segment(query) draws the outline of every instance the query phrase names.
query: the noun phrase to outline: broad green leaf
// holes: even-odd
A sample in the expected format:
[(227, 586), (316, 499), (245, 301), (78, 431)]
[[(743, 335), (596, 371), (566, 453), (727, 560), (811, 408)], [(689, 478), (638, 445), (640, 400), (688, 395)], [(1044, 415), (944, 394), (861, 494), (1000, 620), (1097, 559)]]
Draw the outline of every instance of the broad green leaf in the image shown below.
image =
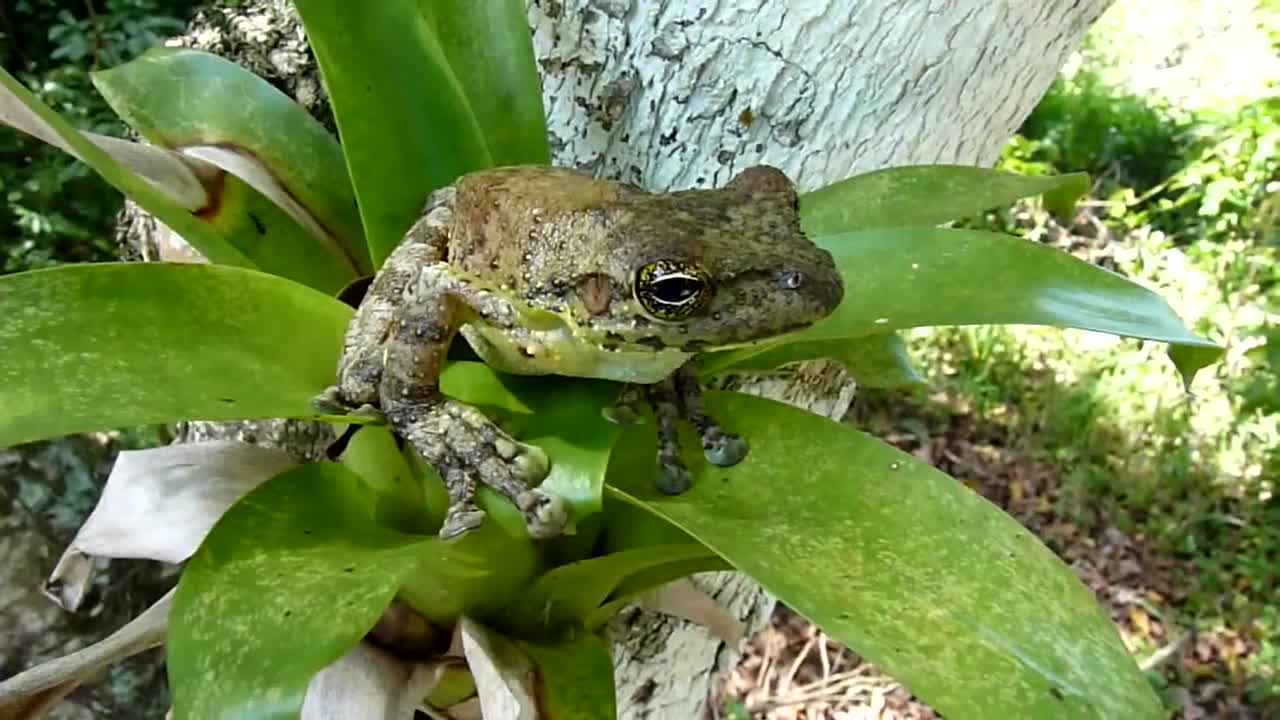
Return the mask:
[(708, 467), (694, 452), (684, 456), (695, 479), (692, 489), (679, 497), (663, 496), (652, 487), (651, 468), (634, 468), (632, 476), (610, 475), (610, 491), (680, 526), (828, 633), (884, 669), (946, 717), (955, 720), (1008, 718), (1068, 720), (1072, 718), (1164, 718), (1160, 703), (1096, 601), (1070, 570), (1021, 525), (960, 483), (912, 457), (848, 427), (785, 405), (744, 395), (717, 392), (707, 395), (710, 412), (734, 420), (733, 429), (751, 440), (750, 455), (733, 468)]
[(310, 288), (264, 273), (218, 265), (120, 264), (72, 265), (0, 277), (0, 344), (7, 352), (0, 369), (0, 446), (98, 429), (196, 419), (218, 420), (313, 416), (309, 399), (331, 383), (350, 308)]
[[(929, 228), (897, 228), (819, 237), (815, 242), (831, 252), (843, 277), (846, 296), (834, 314), (811, 328), (786, 338), (790, 343), (860, 337), (920, 326), (990, 324), (1028, 324), (1078, 328), (1167, 343), (1184, 348), (1174, 358), (1184, 379), (1220, 356), (1222, 348), (1188, 331), (1167, 303), (1157, 294), (1121, 276), (1050, 247), (1011, 236), (977, 231)], [(737, 351), (749, 357), (755, 350)]]
[[(390, 429), (385, 426), (366, 426), (357, 431), (339, 459), (342, 465), (360, 476), (377, 494), (375, 517), (382, 523), (401, 532), (424, 534), (437, 532), (443, 517), (443, 507), (429, 507), (423, 480), (412, 468), (409, 461), (397, 445)], [(336, 428), (341, 433), (345, 428)]]
[(1028, 176), (983, 168), (955, 165), (921, 165), (889, 168), (854, 176), (802, 195), (800, 199), (801, 225), (811, 237), (877, 228), (936, 225), (972, 216), (984, 210), (1007, 205), (1020, 198), (1044, 194), (1047, 205), (1056, 212), (1066, 212), (1088, 188), (1088, 176), (1083, 173), (1044, 177)]
[(249, 259), (255, 268), (314, 288), (328, 295), (335, 295), (350, 282), (352, 275), (350, 268), (335, 256), (324, 251), (309, 232), (288, 213), (268, 197), (234, 174), (221, 173), (221, 190), (216, 207), (201, 216), (210, 227)]
[(738, 370), (769, 371), (788, 363), (815, 358), (828, 358), (841, 363), (850, 373), (860, 386), (871, 388), (897, 388), (917, 386), (923, 383), (923, 379), (912, 365), (901, 337), (894, 332), (855, 338), (786, 343), (763, 346), (756, 355), (740, 351), (726, 351), (706, 355), (700, 363), (701, 374), (707, 376)]
[(473, 111), (495, 165), (549, 164), (550, 153), (539, 79), (524, 0), (489, 0), (485, 2), (470, 0), (420, 0), (420, 7), (432, 28)]
[(451, 182), (460, 175), (493, 164), (470, 105), (437, 40), (420, 11), (417, 0), (387, 0), (359, 3), (342, 0), (296, 0), (295, 4), (322, 73), (336, 119), (349, 174), (358, 202), (373, 264), (378, 267), (414, 221), (430, 192)]
[[(508, 606), (503, 622), (504, 626), (515, 629), (524, 636), (541, 636), (568, 628), (581, 626), (614, 592), (623, 582), (639, 573), (674, 564), (702, 560), (707, 570), (721, 567), (717, 557), (706, 547), (696, 543), (676, 545), (655, 545), (612, 553), (559, 566), (538, 577), (531, 587)], [(645, 589), (636, 587), (631, 593)]]
[[(202, 162), (189, 163), (158, 148), (151, 152), (133, 143), (98, 136), (93, 140), (70, 125), (7, 72), (0, 68), (0, 121), (19, 128), (73, 155), (88, 165), (104, 179), (189, 242), (213, 262), (226, 265), (253, 266), (253, 262), (226, 237), (204, 223), (200, 214), (207, 207), (211, 194), (207, 186), (213, 180), (195, 170), (208, 165)], [(186, 170), (175, 166), (175, 158)], [(111, 148), (109, 153), (99, 143)]]
[(584, 633), (556, 644), (518, 643), (537, 667), (536, 680), (541, 720), (598, 720), (617, 717), (613, 667), (607, 644), (597, 635)]
[(157, 48), (130, 62), (92, 75), (93, 83), (116, 113), (151, 143), (166, 148), (212, 147), (245, 154), (265, 167), (273, 187), (253, 185), (301, 222), (321, 244), (310, 243), (311, 263), (338, 262), (349, 277), (371, 271), (368, 252), (341, 148), (335, 138), (299, 105), (268, 82), (230, 61), (205, 52), (175, 48)]
[(489, 515), (480, 527), (449, 543), (450, 547), (462, 554), (485, 560), (480, 567), (453, 574), (442, 574), (439, 568), (429, 566), (417, 569), (404, 577), (398, 597), (433, 623), (450, 624), (463, 615), (486, 621), (498, 620), (510, 600), (526, 590), (530, 581), (545, 569), (538, 544), (530, 539), (524, 529), (524, 522), (517, 509), (497, 493), (482, 487), (477, 496), (477, 505)]
[[(669, 562), (639, 571), (620, 583), (604, 604), (588, 617), (586, 624), (588, 631), (602, 628), (628, 605), (635, 604), (639, 595), (657, 589), (659, 594), (671, 589), (662, 587), (697, 573), (730, 570), (734, 568), (717, 555), (713, 558), (701, 557)], [(676, 608), (665, 608), (651, 603), (651, 598), (641, 597), (639, 604), (647, 609), (665, 612), (711, 627), (713, 623), (685, 614), (670, 611)]]
[(372, 627), (405, 578), (415, 568), (432, 567), (442, 579), (461, 569), (477, 567), (477, 560), (431, 536), (408, 535), (392, 531), (373, 519), (375, 496), (357, 476), (332, 463), (314, 463), (282, 473), (245, 496), (220, 519), (185, 568), (173, 602), (167, 648), (168, 671), (177, 720), (215, 720), (219, 718), (297, 718), (307, 684), (317, 672), (343, 655)]
[(620, 433), (620, 427), (603, 419), (600, 411), (616, 399), (620, 386), (614, 383), (599, 381), (550, 381), (546, 378), (511, 378), (508, 385), (535, 411), (520, 439), (542, 447), (552, 461), (551, 471), (541, 486), (566, 500), (570, 509), (570, 533), (581, 519), (600, 511), (604, 478), (609, 464), (609, 455)]

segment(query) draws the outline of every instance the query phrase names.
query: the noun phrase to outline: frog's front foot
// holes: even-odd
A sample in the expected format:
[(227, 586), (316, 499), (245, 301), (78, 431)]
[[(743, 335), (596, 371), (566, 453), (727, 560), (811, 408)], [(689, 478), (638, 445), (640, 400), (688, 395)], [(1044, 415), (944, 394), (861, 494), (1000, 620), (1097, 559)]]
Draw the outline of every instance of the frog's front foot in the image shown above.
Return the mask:
[(360, 418), (365, 418), (374, 423), (385, 422), (385, 418), (380, 408), (372, 403), (353, 403), (346, 399), (338, 384), (329, 387), (310, 401), (312, 409), (326, 415), (350, 415)]
[(705, 459), (711, 464), (722, 467), (735, 465), (745, 457), (748, 451), (747, 442), (739, 436), (728, 432), (706, 414), (702, 398), (702, 389), (692, 363), (688, 363), (663, 382), (647, 386), (629, 385), (625, 387), (617, 402), (603, 412), (607, 420), (622, 424), (629, 424), (638, 420), (639, 416), (635, 406), (642, 396), (646, 398), (653, 410), (658, 426), (656, 485), (661, 492), (673, 495), (683, 493), (691, 486), (691, 476), (680, 458), (680, 448), (677, 428), (679, 419), (685, 418), (699, 431)]
[(448, 490), (450, 503), (440, 534), (445, 539), (456, 537), (476, 528), (484, 521), (485, 515), (474, 503), (477, 482), (488, 485), (510, 500), (521, 512), (530, 536), (536, 539), (554, 537), (562, 532), (569, 518), (563, 499), (535, 487), (549, 473), (549, 462), (542, 449), (516, 441), (476, 408), (439, 396), (427, 400), (409, 401), (404, 400), (384, 401), (388, 420), (440, 474)]

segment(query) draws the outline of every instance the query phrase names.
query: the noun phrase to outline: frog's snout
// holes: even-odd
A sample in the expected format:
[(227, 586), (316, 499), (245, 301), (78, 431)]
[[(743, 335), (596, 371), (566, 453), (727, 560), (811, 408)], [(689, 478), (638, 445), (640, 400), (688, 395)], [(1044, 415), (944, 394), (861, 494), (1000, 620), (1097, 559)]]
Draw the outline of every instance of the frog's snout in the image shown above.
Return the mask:
[(819, 309), (824, 315), (837, 307), (843, 298), (843, 287), (838, 272), (809, 272), (796, 268), (789, 268), (777, 272), (774, 279), (777, 288), (781, 291), (799, 294), (805, 304)]

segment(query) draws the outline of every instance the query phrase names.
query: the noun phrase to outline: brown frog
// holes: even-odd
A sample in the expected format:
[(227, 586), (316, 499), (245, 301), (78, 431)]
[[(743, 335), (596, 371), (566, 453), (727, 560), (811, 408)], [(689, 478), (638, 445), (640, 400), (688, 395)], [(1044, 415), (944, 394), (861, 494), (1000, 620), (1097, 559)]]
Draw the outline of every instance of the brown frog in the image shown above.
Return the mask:
[(419, 218), (377, 274), (348, 328), (335, 385), (317, 400), (322, 407), (381, 414), (442, 475), (451, 504), (440, 534), (449, 539), (479, 525), (485, 515), (473, 504), (477, 481), (493, 487), (517, 505), (533, 538), (553, 537), (563, 529), (567, 514), (562, 500), (535, 487), (548, 474), (549, 462), (542, 450), (516, 441), (475, 408), (441, 395), (437, 382), (450, 344), (459, 333), (488, 365), (502, 372), (600, 378), (628, 383), (618, 405), (605, 413), (614, 420), (634, 420), (633, 402), (647, 397), (659, 425), (658, 486), (667, 493), (684, 492), (691, 480), (679, 457), (675, 423), (682, 415), (700, 432), (707, 459), (717, 465), (735, 465), (747, 452), (746, 442), (723, 429), (702, 410), (701, 389), (690, 361), (698, 352), (742, 346), (797, 331), (828, 315), (842, 300), (842, 283), (830, 256), (801, 232), (794, 186), (778, 169), (762, 166), (746, 169), (721, 189), (655, 193), (560, 167), (517, 166), (473, 172), (430, 196)]

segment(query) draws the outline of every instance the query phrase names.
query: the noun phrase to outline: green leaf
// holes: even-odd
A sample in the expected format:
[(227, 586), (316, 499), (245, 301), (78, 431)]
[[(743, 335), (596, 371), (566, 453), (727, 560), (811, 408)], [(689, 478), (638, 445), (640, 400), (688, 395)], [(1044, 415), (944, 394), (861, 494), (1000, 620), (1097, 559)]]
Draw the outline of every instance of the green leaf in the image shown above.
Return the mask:
[(330, 462), (300, 466), (275, 477), (241, 499), (218, 522), (185, 568), (174, 599), (167, 648), (167, 663), (176, 719), (214, 720), (221, 718), (297, 718), (309, 679), (352, 647), (374, 624), (408, 574), (418, 566), (449, 568), (476, 562), (436, 538), (402, 534), (385, 528), (373, 518), (374, 495), (357, 476)]
[(352, 280), (352, 272), (349, 266), (320, 247), (311, 233), (271, 199), (234, 174), (223, 173), (216, 206), (201, 216), (213, 230), (244, 254), (257, 269), (310, 286), (328, 295), (336, 295)]
[(494, 165), (549, 164), (550, 153), (539, 79), (524, 0), (421, 0), (420, 4), (475, 115)]
[(601, 511), (604, 478), (608, 467), (610, 453), (621, 431), (620, 427), (604, 419), (600, 412), (617, 398), (620, 386), (615, 383), (599, 381), (550, 382), (545, 378), (507, 378), (508, 385), (534, 412), (520, 440), (540, 446), (552, 460), (551, 472), (540, 486), (565, 499), (570, 509), (569, 531), (573, 532), (579, 520)]
[(921, 385), (924, 381), (911, 362), (902, 338), (894, 332), (854, 338), (783, 343), (762, 346), (757, 355), (741, 351), (725, 351), (707, 354), (700, 362), (701, 373), (706, 377), (729, 371), (746, 370), (769, 371), (788, 363), (815, 358), (828, 358), (841, 363), (850, 373), (860, 386), (871, 388), (901, 388)]
[[(928, 228), (900, 228), (849, 233), (818, 238), (814, 240), (833, 254), (845, 285), (845, 300), (831, 317), (787, 339), (790, 343), (858, 337), (918, 326), (990, 324), (1026, 324), (1071, 327), (1169, 343), (1182, 348), (1175, 357), (1184, 379), (1221, 356), (1222, 348), (1189, 332), (1166, 302), (1157, 294), (1125, 278), (1053, 248), (1011, 236), (977, 231)], [(749, 357), (753, 350), (737, 351)]]
[(597, 635), (585, 633), (553, 645), (519, 642), (520, 646), (537, 667), (536, 679), (540, 716), (544, 720), (597, 720), (617, 717), (613, 667), (607, 644)]
[[(197, 178), (189, 166), (185, 172), (172, 166), (173, 157), (157, 149), (153, 152), (118, 139), (99, 136), (95, 140), (111, 145), (115, 153), (110, 153), (66, 122), (7, 72), (0, 68), (0, 119), (70, 153), (88, 165), (105, 180), (186, 240), (213, 262), (226, 265), (253, 266), (252, 262), (224, 236), (203, 222), (196, 214), (208, 200), (208, 189), (202, 186), (206, 178)], [(142, 175), (144, 167), (154, 172), (152, 179), (163, 183), (162, 188), (154, 185)], [(134, 161), (131, 169), (122, 164), (126, 156)]]
[(492, 164), (475, 117), (438, 41), (419, 10), (417, 0), (383, 0), (371, 3), (355, 3), (344, 0), (296, 0), (296, 5), (328, 90), (373, 261), (376, 267), (394, 249), (417, 216), (429, 193), (452, 182), (460, 175)]
[(308, 243), (311, 263), (338, 262), (349, 277), (371, 271), (371, 265), (342, 151), (336, 139), (299, 105), (268, 82), (230, 61), (205, 52), (175, 48), (157, 48), (130, 62), (92, 75), (93, 83), (116, 113), (151, 143), (168, 148), (207, 146), (239, 151), (262, 164), (284, 193), (272, 197), (288, 211), (290, 200), (305, 216), (303, 223), (325, 250), (318, 255), (315, 242)]
[(1028, 176), (983, 168), (955, 165), (921, 165), (889, 168), (854, 176), (802, 195), (800, 199), (801, 225), (811, 237), (877, 228), (936, 225), (972, 216), (986, 209), (1008, 205), (1020, 198), (1044, 194), (1047, 205), (1056, 212), (1067, 211), (1088, 188), (1088, 176), (1083, 173), (1044, 177)]
[(888, 672), (942, 714), (955, 720), (996, 718), (1055, 719), (1119, 717), (1140, 719), (1165, 717), (1158, 700), (1094, 598), (1065, 565), (1017, 522), (953, 479), (910, 456), (850, 428), (782, 404), (743, 395), (708, 393), (709, 410), (719, 417), (733, 418), (732, 429), (750, 440), (751, 454), (735, 468), (711, 468), (694, 452), (684, 456), (695, 479), (691, 491), (676, 497), (660, 495), (652, 485), (652, 467), (634, 467), (632, 477), (610, 476), (610, 491), (680, 526), (824, 630)]
[(309, 399), (332, 382), (350, 308), (310, 288), (257, 271), (208, 265), (118, 264), (67, 266), (0, 277), (0, 343), (7, 351), (0, 369), (0, 446), (98, 429), (169, 422), (195, 418), (213, 420), (313, 416)]
[[(721, 565), (714, 553), (701, 544), (688, 543), (677, 545), (653, 545), (595, 557), (559, 566), (542, 575), (507, 608), (504, 624), (526, 636), (542, 636), (569, 628), (582, 626), (623, 582), (639, 573), (679, 563), (682, 568), (690, 561), (701, 560), (700, 569), (718, 569)], [(645, 588), (635, 587), (630, 592), (638, 592)]]
[[(383, 524), (402, 532), (417, 534), (430, 534), (438, 531), (443, 515), (443, 507), (429, 508), (423, 480), (414, 470), (396, 442), (389, 427), (383, 426), (365, 426), (355, 433), (339, 460), (343, 466), (359, 475), (377, 494), (375, 517)], [(338, 433), (346, 428), (336, 428)]]

